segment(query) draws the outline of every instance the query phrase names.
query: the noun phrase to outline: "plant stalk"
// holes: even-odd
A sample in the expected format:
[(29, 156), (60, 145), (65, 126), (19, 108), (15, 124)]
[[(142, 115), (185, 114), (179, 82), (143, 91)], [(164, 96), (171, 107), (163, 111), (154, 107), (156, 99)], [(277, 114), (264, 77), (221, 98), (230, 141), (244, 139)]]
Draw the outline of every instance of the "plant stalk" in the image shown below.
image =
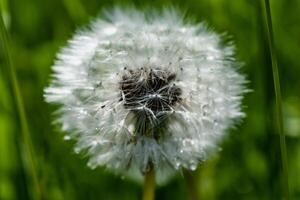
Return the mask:
[(275, 94), (276, 108), (276, 117), (275, 115), (276, 121), (276, 127), (275, 127), (279, 135), (280, 145), (281, 156), (282, 172), (282, 177), (284, 189), (283, 191), (284, 199), (287, 200), (289, 199), (289, 193), (288, 174), (287, 153), (285, 137), (284, 131), (284, 127), (282, 111), (282, 102), (279, 76), (277, 58), (276, 49), (274, 39), (272, 21), (271, 13), (270, 4), (269, 0), (264, 0), (265, 15), (266, 21), (267, 32), (268, 44), (271, 57), (272, 70), (273, 74), (273, 78)]
[(188, 191), (190, 200), (200, 200), (200, 196), (197, 189), (197, 178), (196, 174), (190, 171), (186, 170), (184, 171), (184, 175), (186, 182)]
[(23, 101), (20, 90), (19, 85), (14, 66), (9, 43), (9, 36), (7, 31), (2, 17), (2, 13), (0, 13), (0, 58), (3, 57), (4, 65), (1, 66), (1, 70), (4, 74), (3, 77), (7, 78), (7, 82), (10, 87), (10, 91), (13, 97), (14, 103), (16, 108), (16, 112), (18, 116), (21, 129), (21, 143), (25, 144), (20, 148), (24, 150), (25, 160), (25, 166), (27, 162), (29, 166), (26, 166), (28, 174), (32, 182), (32, 199), (43, 199), (41, 192), (41, 186), (38, 178), (37, 164), (35, 158), (35, 154), (33, 148), (31, 139)]
[(150, 169), (145, 173), (144, 177), (144, 181), (143, 196), (143, 200), (154, 200), (155, 196), (155, 172), (154, 167), (150, 167)]

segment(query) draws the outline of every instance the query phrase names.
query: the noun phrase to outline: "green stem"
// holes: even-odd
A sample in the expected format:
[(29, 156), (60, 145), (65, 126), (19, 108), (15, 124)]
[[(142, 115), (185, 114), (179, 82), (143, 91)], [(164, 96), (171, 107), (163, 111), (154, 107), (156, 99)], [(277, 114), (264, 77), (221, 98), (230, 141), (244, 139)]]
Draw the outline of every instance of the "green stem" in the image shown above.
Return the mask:
[(37, 174), (37, 170), (36, 163), (34, 159), (34, 153), (29, 131), (28, 124), (26, 116), (23, 102), (17, 78), (14, 67), (10, 49), (9, 42), (9, 38), (2, 16), (2, 12), (0, 15), (0, 55), (5, 63), (5, 65), (2, 65), (2, 70), (4, 73), (4, 78), (7, 78), (14, 101), (17, 108), (16, 108), (20, 122), (22, 136), (22, 140), (24, 145), (24, 154), (26, 157), (28, 165), (28, 171), (32, 178), (33, 190), (33, 199), (41, 199), (41, 190)]
[(280, 81), (279, 77), (277, 60), (276, 49), (274, 41), (273, 31), (272, 20), (271, 15), (270, 4), (269, 0), (264, 0), (265, 13), (266, 19), (268, 44), (271, 57), (272, 68), (274, 85), (275, 90), (276, 108), (276, 128), (279, 134), (281, 155), (282, 167), (283, 172), (282, 175), (282, 179), (284, 182), (284, 197), (286, 200), (290, 199), (289, 198), (288, 172), (287, 155), (285, 136), (284, 133), (284, 128), (282, 110), (282, 101), (281, 96)]
[(144, 181), (143, 196), (143, 200), (154, 200), (155, 196), (155, 172), (153, 167), (151, 167), (150, 170), (145, 173), (144, 177)]
[(186, 182), (189, 195), (189, 198), (192, 200), (200, 200), (200, 198), (197, 188), (197, 179), (196, 174), (190, 171), (185, 170), (184, 173), (184, 175)]

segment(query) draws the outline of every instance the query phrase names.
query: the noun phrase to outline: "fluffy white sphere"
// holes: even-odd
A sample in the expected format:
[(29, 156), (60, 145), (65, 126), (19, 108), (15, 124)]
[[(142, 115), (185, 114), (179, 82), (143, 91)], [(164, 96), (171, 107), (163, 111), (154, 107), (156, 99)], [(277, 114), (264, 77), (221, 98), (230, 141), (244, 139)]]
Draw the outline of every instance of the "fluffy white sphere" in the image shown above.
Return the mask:
[(141, 176), (150, 166), (154, 167), (158, 180), (164, 179), (177, 170), (184, 168), (195, 170), (200, 161), (205, 160), (217, 147), (218, 142), (234, 122), (244, 116), (241, 110), (241, 102), (245, 80), (236, 70), (237, 64), (234, 58), (234, 49), (232, 45), (221, 45), (221, 40), (219, 35), (211, 31), (202, 23), (198, 24), (184, 22), (182, 15), (172, 9), (167, 9), (160, 13), (153, 12), (148, 15), (134, 9), (115, 9), (107, 12), (106, 17), (98, 19), (90, 25), (90, 29), (77, 32), (66, 47), (58, 54), (56, 63), (53, 67), (53, 79), (49, 87), (45, 89), (45, 97), (47, 102), (60, 104), (58, 122), (62, 124), (63, 129), (67, 134), (64, 138), (78, 140), (75, 151), (87, 153), (90, 158), (88, 165), (93, 168), (103, 166), (116, 171), (126, 173), (130, 171), (139, 172)]

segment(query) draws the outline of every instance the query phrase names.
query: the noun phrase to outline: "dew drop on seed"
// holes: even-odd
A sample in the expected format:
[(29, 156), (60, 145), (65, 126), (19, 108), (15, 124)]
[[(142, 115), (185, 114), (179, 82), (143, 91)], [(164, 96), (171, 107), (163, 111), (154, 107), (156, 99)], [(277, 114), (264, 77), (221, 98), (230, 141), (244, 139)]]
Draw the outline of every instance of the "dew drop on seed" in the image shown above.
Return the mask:
[(89, 167), (92, 169), (95, 169), (97, 167), (95, 165), (90, 162), (88, 162), (87, 165)]
[(195, 164), (191, 164), (190, 166), (190, 170), (195, 171), (197, 167), (197, 165)]
[(95, 146), (99, 143), (96, 141), (92, 141), (91, 144), (93, 146)]
[(202, 106), (203, 117), (204, 115), (205, 117), (208, 113), (208, 107), (210, 107), (206, 104)]
[(208, 56), (205, 58), (208, 60), (214, 60), (214, 56), (210, 56), (212, 55)]
[(75, 146), (74, 151), (77, 155), (80, 151), (81, 150), (77, 147), (76, 148)]
[(218, 126), (219, 124), (217, 120), (214, 120), (213, 123), (214, 127)]
[(176, 162), (175, 164), (175, 168), (178, 170), (180, 166), (180, 162)]
[(72, 138), (68, 135), (65, 135), (64, 137), (64, 141), (65, 139), (66, 141), (71, 139)]

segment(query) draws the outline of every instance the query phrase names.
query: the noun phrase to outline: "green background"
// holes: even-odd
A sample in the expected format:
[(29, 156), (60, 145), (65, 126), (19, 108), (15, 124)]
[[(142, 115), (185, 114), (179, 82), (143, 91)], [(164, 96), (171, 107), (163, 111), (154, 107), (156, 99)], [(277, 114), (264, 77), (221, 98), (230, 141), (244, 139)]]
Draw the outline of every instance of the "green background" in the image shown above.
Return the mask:
[[(53, 117), (51, 113), (56, 108), (43, 102), (43, 89), (49, 82), (49, 76), (56, 52), (63, 47), (77, 28), (87, 25), (91, 19), (95, 18), (103, 8), (115, 5), (134, 5), (141, 9), (148, 6), (157, 8), (173, 5), (184, 11), (198, 21), (207, 21), (218, 33), (226, 32), (231, 35), (237, 47), (237, 58), (246, 64), (241, 70), (247, 77), (250, 82), (247, 86), (253, 90), (244, 97), (243, 108), (247, 115), (244, 121), (231, 131), (221, 145), (222, 150), (205, 163), (201, 164), (193, 174), (195, 186), (200, 197), (205, 200), (216, 199), (282, 199), (285, 189), (283, 182), (288, 178), (291, 199), (300, 199), (300, 105), (299, 101), (300, 67), (300, 0), (270, 0), (271, 6), (283, 101), (283, 111), (287, 150), (288, 177), (282, 175), (279, 137), (276, 131), (274, 108), (275, 104), (271, 65), (265, 28), (262, 1), (258, 0), (192, 0), (170, 1), (166, 0), (146, 1), (54, 0), (0, 0), (2, 14), (10, 37), (9, 47), (19, 84), (20, 95), (23, 99), (25, 111), (29, 135), (21, 125), (24, 121), (20, 121), (15, 97), (12, 91), (11, 79), (3, 47), (1, 51), (0, 98), (0, 199), (6, 200), (39, 198), (52, 200), (69, 199), (140, 199), (142, 192), (142, 186), (129, 180), (121, 178), (100, 168), (91, 171), (86, 165), (87, 158), (74, 153), (72, 142), (63, 141), (63, 136), (58, 127), (51, 124)], [(156, 199), (188, 199), (191, 187), (181, 173), (176, 178), (156, 190)], [(30, 159), (30, 150), (33, 160)]]

